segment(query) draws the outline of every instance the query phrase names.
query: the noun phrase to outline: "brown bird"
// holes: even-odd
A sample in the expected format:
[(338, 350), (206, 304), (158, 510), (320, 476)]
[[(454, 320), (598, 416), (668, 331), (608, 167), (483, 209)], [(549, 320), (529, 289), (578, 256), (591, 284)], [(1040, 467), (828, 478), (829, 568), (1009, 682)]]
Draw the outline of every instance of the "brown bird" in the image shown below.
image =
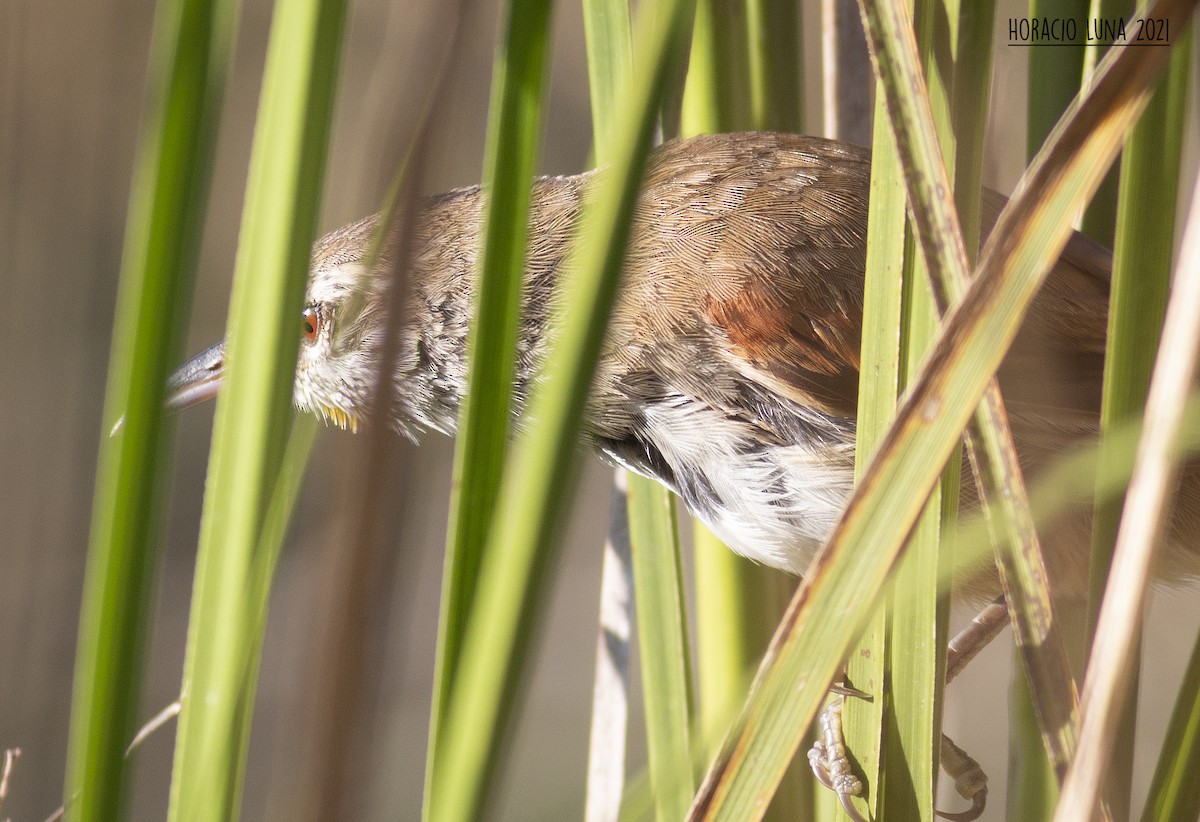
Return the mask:
[[(773, 567), (802, 574), (839, 515), (852, 485), (870, 164), (868, 152), (842, 143), (795, 135), (740, 132), (666, 143), (649, 160), (625, 263), (623, 288), (611, 321), (586, 415), (584, 437), (601, 455), (668, 486), (735, 551)], [(1073, 235), (1046, 282), (999, 373), (1022, 461), (1030, 471), (1097, 425), (1108, 307), (1110, 253), (1081, 235)], [(427, 428), (453, 435), (465, 387), (468, 319), (479, 254), (482, 191), (476, 186), (425, 201), (419, 217), (409, 299), (395, 377), (397, 415), (389, 424), (413, 438)], [(353, 430), (365, 421), (380, 354), (388, 267), (367, 271), (363, 260), (378, 223), (374, 216), (335, 231), (314, 244), (294, 390), (295, 405)], [(545, 347), (567, 253), (593, 173), (535, 181), (515, 401), (519, 415)], [(1059, 593), (1079, 596), (1087, 589), (1088, 520), (1081, 516), (1048, 543), (1048, 566)], [(213, 395), (219, 384), (225, 352), (217, 345), (186, 364), (172, 377), (172, 405), (180, 407)], [(1197, 570), (1197, 557), (1176, 537), (1163, 553), (1173, 573)], [(993, 224), (1004, 199), (989, 192), (984, 201), (985, 231)], [(993, 594), (993, 579), (976, 580), (969, 593)], [(1194, 482), (1184, 492), (1195, 501)]]

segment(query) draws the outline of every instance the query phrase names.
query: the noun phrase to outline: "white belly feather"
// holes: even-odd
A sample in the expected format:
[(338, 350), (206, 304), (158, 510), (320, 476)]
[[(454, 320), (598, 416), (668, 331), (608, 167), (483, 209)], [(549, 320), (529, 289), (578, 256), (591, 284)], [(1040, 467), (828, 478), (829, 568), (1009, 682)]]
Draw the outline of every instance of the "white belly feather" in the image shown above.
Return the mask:
[(681, 397), (677, 402), (657, 403), (646, 408), (649, 438), (675, 473), (675, 490), (699, 518), (733, 550), (757, 562), (798, 574), (803, 573), (836, 521), (853, 486), (853, 442), (822, 445), (820, 455), (815, 448), (800, 444), (778, 445), (763, 443), (745, 421), (731, 418), (707, 406)]

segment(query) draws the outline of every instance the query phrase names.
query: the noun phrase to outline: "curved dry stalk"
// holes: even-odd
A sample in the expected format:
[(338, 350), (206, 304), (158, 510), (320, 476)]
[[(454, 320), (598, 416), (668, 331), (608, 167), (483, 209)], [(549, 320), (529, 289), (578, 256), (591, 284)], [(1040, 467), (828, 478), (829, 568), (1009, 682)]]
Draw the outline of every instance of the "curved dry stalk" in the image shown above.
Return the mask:
[(1185, 404), (1200, 361), (1200, 316), (1194, 309), (1200, 302), (1200, 181), (1198, 177), (1176, 274), (1146, 406), (1146, 421), (1121, 521), (1110, 578), (1101, 609), (1083, 694), (1083, 720), (1079, 752), (1070, 767), (1054, 822), (1089, 818), (1098, 806), (1103, 779), (1112, 754), (1125, 693), (1132, 673), (1127, 662), (1140, 636), (1145, 601), (1155, 554), (1162, 541), (1171, 492), (1178, 470), (1175, 443), (1182, 428)]
[(632, 604), (631, 548), (624, 476), (624, 469), (615, 469), (608, 537), (604, 549), (600, 595), (600, 609), (589, 745), (585, 813), (585, 822), (615, 822), (619, 818), (625, 773), (625, 755), (628, 714), (629, 659), (633, 617)]
[(0, 769), (0, 807), (2, 807), (8, 793), (11, 776), (17, 760), (22, 753), (20, 748), (5, 749), (4, 756), (4, 763), (2, 769)]

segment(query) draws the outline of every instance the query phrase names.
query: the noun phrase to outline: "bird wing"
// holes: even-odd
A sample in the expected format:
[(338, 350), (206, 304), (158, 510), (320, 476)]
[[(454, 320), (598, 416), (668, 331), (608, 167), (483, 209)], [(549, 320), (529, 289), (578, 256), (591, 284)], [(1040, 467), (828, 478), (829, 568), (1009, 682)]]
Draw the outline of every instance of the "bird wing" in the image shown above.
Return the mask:
[(628, 313), (640, 315), (634, 339), (661, 339), (689, 351), (687, 361), (713, 364), (701, 370), (673, 367), (670, 351), (657, 351), (656, 370), (672, 372), (698, 396), (731, 410), (746, 408), (745, 381), (798, 405), (842, 417), (854, 416), (857, 392), (869, 161), (862, 149), (818, 139), (789, 135), (750, 133), (699, 138), (660, 148), (649, 167), (627, 271), (639, 272), (626, 286)]
[[(637, 356), (658, 358), (649, 372), (671, 374), (690, 394), (736, 413), (779, 399), (838, 418), (856, 416), (870, 166), (866, 151), (839, 143), (792, 135), (746, 134), (700, 138), (660, 148), (649, 167), (627, 269), (639, 273), (626, 285), (624, 320), (636, 322), (625, 339), (670, 341), (670, 345), (643, 347)], [(1040, 411), (1047, 406), (1096, 413), (1103, 360), (1111, 254), (1080, 235), (1073, 236), (1036, 299), (1000, 371), (1004, 396), (1015, 409)], [(983, 226), (989, 232), (1006, 199), (989, 191), (984, 195)]]

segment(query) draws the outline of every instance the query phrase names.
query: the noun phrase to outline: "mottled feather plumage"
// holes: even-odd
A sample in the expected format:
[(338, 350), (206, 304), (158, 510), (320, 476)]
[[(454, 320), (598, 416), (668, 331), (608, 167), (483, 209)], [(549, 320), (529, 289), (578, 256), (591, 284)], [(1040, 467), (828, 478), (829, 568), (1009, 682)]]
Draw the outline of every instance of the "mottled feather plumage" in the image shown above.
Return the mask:
[[(870, 162), (864, 149), (795, 134), (744, 133), (703, 137), (663, 145), (650, 156), (628, 249), (623, 283), (589, 401), (584, 437), (604, 455), (669, 485), (736, 550), (760, 561), (800, 573), (835, 521), (852, 483)], [(1103, 363), (1110, 257), (1107, 251), (1077, 235), (1070, 240), (1037, 299), (999, 374), (1024, 464), (1034, 469), (1071, 441), (1094, 431)], [(467, 320), (478, 258), (483, 192), (474, 187), (430, 198), (418, 219), (409, 301), (395, 381), (400, 414), (393, 424), (411, 436), (427, 427), (452, 434), (465, 385)], [(327, 335), (301, 352), (296, 385), (296, 403), (355, 422), (368, 408), (369, 378), (376, 370), (386, 265), (367, 273), (360, 262), (376, 223), (369, 219), (332, 233), (315, 244), (309, 300), (331, 313)], [(534, 186), (523, 325), (518, 346), (516, 413), (520, 415), (548, 337), (581, 206), (596, 172), (540, 180)], [(1086, 553), (1087, 536), (1077, 528), (1052, 550), (1051, 566), (1075, 588)], [(994, 221), (1004, 199), (988, 192), (983, 205), (985, 231)], [(362, 289), (352, 303), (344, 298), (354, 288)]]

